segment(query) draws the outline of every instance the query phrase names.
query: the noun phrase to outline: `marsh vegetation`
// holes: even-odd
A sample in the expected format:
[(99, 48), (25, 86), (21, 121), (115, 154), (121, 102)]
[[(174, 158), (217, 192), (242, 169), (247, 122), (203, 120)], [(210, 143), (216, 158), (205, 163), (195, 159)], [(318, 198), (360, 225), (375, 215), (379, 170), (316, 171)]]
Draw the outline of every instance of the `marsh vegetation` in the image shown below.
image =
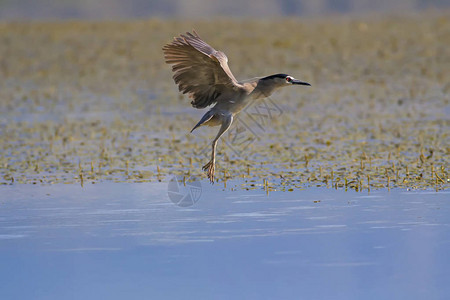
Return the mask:
[[(360, 190), (395, 187), (444, 189), (449, 187), (450, 117), (450, 19), (447, 13), (410, 16), (355, 18), (246, 20), (223, 19), (197, 22), (161, 20), (118, 22), (0, 23), (0, 150), (1, 184), (32, 183), (38, 184), (71, 183), (91, 184), (101, 181), (139, 182), (162, 181), (175, 174), (193, 175), (204, 178), (201, 168), (207, 161), (210, 140), (216, 133), (216, 128), (203, 128), (192, 134), (188, 133), (204, 112), (190, 108), (188, 97), (180, 96), (172, 80), (170, 67), (164, 64), (161, 47), (174, 36), (193, 28), (212, 45), (227, 54), (232, 71), (239, 80), (246, 78), (284, 72), (311, 83), (311, 89), (286, 89), (270, 98), (280, 109), (280, 115), (263, 124), (263, 132), (240, 152), (219, 142), (217, 181), (228, 189), (293, 190), (310, 186), (322, 186)], [(233, 136), (224, 136), (231, 143)], [(226, 185), (231, 178), (238, 180)]]

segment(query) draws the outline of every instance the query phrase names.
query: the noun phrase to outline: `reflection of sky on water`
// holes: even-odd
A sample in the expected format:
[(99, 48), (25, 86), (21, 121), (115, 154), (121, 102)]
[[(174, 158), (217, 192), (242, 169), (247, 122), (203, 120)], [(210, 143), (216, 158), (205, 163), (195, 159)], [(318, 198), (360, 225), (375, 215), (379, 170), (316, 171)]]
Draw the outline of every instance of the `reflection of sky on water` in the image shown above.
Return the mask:
[(319, 189), (265, 195), (264, 191), (228, 192), (204, 182), (201, 199), (193, 206), (185, 208), (176, 207), (167, 197), (167, 183), (129, 184), (103, 183), (81, 187), (73, 185), (37, 186), (3, 186), (0, 197), (0, 298), (5, 299), (71, 299), (176, 298), (225, 299), (242, 298), (275, 299), (446, 299), (450, 293), (446, 278), (450, 277), (448, 252), (450, 248), (448, 192), (375, 191), (370, 194)]

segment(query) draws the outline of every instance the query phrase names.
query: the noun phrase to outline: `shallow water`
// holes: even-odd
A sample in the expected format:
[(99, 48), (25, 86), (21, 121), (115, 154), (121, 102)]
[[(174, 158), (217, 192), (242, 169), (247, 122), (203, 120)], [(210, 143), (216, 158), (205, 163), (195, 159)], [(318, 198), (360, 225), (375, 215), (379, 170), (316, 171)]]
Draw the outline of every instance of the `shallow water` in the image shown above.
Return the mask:
[(201, 198), (193, 205), (184, 209), (172, 203), (167, 194), (168, 183), (105, 183), (84, 185), (58, 184), (49, 186), (21, 185), (2, 186), (0, 197), (0, 298), (5, 299), (170, 299), (176, 298), (227, 299), (448, 299), (450, 292), (447, 280), (450, 276), (450, 208), (448, 192), (392, 190), (377, 190), (369, 193), (318, 188), (288, 192), (272, 192), (267, 195), (263, 188), (249, 191), (230, 191), (201, 181)]

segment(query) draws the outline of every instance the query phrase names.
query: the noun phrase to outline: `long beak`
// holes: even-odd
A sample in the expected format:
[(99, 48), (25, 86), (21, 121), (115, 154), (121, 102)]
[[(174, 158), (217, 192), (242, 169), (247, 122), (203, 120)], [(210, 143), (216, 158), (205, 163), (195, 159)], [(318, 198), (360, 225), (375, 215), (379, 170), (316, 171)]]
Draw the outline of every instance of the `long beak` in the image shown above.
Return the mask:
[(312, 85), (306, 82), (303, 82), (296, 79), (294, 79), (293, 81), (292, 79), (292, 84), (301, 85), (311, 86)]

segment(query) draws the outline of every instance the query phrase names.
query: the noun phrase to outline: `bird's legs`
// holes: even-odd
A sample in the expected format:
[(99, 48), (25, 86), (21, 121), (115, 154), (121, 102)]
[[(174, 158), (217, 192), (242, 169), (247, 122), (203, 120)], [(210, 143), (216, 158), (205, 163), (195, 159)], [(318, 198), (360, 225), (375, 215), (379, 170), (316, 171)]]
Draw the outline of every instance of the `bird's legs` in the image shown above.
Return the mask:
[(214, 183), (215, 163), (215, 155), (217, 142), (222, 135), (226, 132), (231, 125), (233, 119), (232, 115), (229, 115), (224, 118), (223, 119), (221, 127), (216, 137), (213, 141), (212, 144), (212, 150), (211, 159), (202, 169), (207, 172), (208, 179), (209, 179), (211, 183)]

